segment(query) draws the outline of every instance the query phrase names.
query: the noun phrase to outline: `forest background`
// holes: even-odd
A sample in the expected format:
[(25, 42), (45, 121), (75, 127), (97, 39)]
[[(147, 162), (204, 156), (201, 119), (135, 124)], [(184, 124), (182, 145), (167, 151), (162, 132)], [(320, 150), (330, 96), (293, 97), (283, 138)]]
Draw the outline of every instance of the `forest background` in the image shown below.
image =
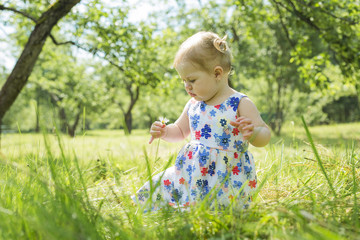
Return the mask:
[[(65, 1), (36, 0), (32, 1), (1, 1), (0, 6), (0, 31), (1, 45), (0, 80), (3, 87), (0, 96), (0, 109), (3, 132), (39, 132), (41, 123), (50, 131), (57, 124), (62, 132), (73, 136), (88, 129), (127, 129), (128, 134), (134, 129), (145, 129), (160, 116), (165, 116), (173, 122), (179, 115), (188, 98), (180, 80), (171, 65), (178, 46), (188, 37), (201, 30), (217, 32), (220, 36), (226, 35), (233, 53), (233, 69), (231, 80), (234, 89), (247, 94), (257, 105), (263, 117), (275, 134), (279, 135), (285, 123), (300, 123), (301, 114), (310, 125), (360, 121), (359, 97), (360, 93), (359, 68), (360, 54), (360, 5), (358, 0), (338, 1), (271, 0), (267, 1), (226, 0), (222, 1), (119, 1), (115, 2), (95, 0)], [(43, 38), (44, 46), (40, 49), (38, 58), (27, 61), (19, 61), (21, 54), (32, 48), (29, 43), (46, 12), (50, 11), (59, 2), (73, 2), (73, 5)], [(15, 93), (9, 96), (9, 89), (16, 89)]]

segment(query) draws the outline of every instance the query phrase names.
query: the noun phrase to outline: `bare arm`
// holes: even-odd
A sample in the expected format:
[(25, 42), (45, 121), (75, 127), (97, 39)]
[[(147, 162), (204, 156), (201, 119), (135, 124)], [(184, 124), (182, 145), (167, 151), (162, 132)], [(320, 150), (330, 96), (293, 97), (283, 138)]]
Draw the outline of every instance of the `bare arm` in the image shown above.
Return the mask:
[(265, 123), (261, 117), (259, 112), (255, 105), (250, 99), (246, 97), (241, 100), (239, 104), (238, 110), (238, 114), (239, 118), (235, 122), (231, 122), (231, 125), (235, 126), (241, 131), (243, 136), (245, 140), (249, 140), (252, 145), (256, 147), (262, 147), (268, 144), (270, 140), (271, 136), (271, 132), (269, 128)]

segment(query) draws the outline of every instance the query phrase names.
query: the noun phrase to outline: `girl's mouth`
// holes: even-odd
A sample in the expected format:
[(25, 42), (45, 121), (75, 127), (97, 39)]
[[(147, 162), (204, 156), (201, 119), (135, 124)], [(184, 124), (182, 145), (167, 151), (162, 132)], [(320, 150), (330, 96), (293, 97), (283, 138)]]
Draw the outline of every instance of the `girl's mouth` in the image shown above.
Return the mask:
[(190, 92), (187, 93), (192, 97), (195, 97), (197, 95)]

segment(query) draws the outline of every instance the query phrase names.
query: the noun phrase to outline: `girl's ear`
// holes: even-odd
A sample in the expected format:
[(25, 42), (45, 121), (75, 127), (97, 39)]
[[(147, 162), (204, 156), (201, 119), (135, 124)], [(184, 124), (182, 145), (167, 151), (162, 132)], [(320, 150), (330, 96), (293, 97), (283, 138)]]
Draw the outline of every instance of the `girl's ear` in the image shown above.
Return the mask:
[(216, 66), (214, 69), (214, 73), (216, 78), (219, 79), (221, 79), (223, 74), (223, 68), (220, 66)]

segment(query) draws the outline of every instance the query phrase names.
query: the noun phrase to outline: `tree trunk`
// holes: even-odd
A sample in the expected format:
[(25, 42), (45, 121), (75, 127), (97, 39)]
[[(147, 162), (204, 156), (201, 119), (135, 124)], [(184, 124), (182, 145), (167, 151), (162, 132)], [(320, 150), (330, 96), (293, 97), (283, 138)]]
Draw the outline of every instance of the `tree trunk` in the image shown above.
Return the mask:
[(36, 104), (36, 121), (35, 132), (38, 133), (40, 132), (40, 108), (39, 110), (40, 106), (40, 97), (37, 97)]
[(62, 17), (63, 17), (81, 0), (57, 0), (47, 11), (42, 14), (30, 36), (28, 41), (25, 46), (24, 49), (15, 66), (7, 79), (0, 92), (0, 119), (2, 119), (7, 111), (8, 111), (27, 82), (40, 53), (47, 38), (50, 34), (52, 29)]
[(125, 122), (127, 130), (126, 128), (125, 132), (128, 132), (126, 133), (131, 134), (132, 128), (132, 112), (130, 111), (126, 113), (124, 117), (125, 117)]
[(132, 111), (134, 106), (139, 98), (139, 95), (140, 87), (138, 86), (135, 87), (135, 91), (131, 85), (130, 83), (126, 88), (130, 96), (130, 103), (128, 108), (126, 112), (120, 104), (119, 105), (123, 113), (124, 117), (125, 127), (124, 125), (125, 134), (131, 134), (132, 128)]
[(63, 133), (66, 133), (68, 129), (68, 122), (66, 113), (64, 108), (60, 107), (59, 108), (60, 127), (60, 131)]
[(68, 127), (68, 133), (71, 137), (75, 137), (75, 132), (80, 119), (81, 113), (81, 108), (80, 110), (76, 116), (75, 120), (72, 126), (71, 127), (69, 123)]

